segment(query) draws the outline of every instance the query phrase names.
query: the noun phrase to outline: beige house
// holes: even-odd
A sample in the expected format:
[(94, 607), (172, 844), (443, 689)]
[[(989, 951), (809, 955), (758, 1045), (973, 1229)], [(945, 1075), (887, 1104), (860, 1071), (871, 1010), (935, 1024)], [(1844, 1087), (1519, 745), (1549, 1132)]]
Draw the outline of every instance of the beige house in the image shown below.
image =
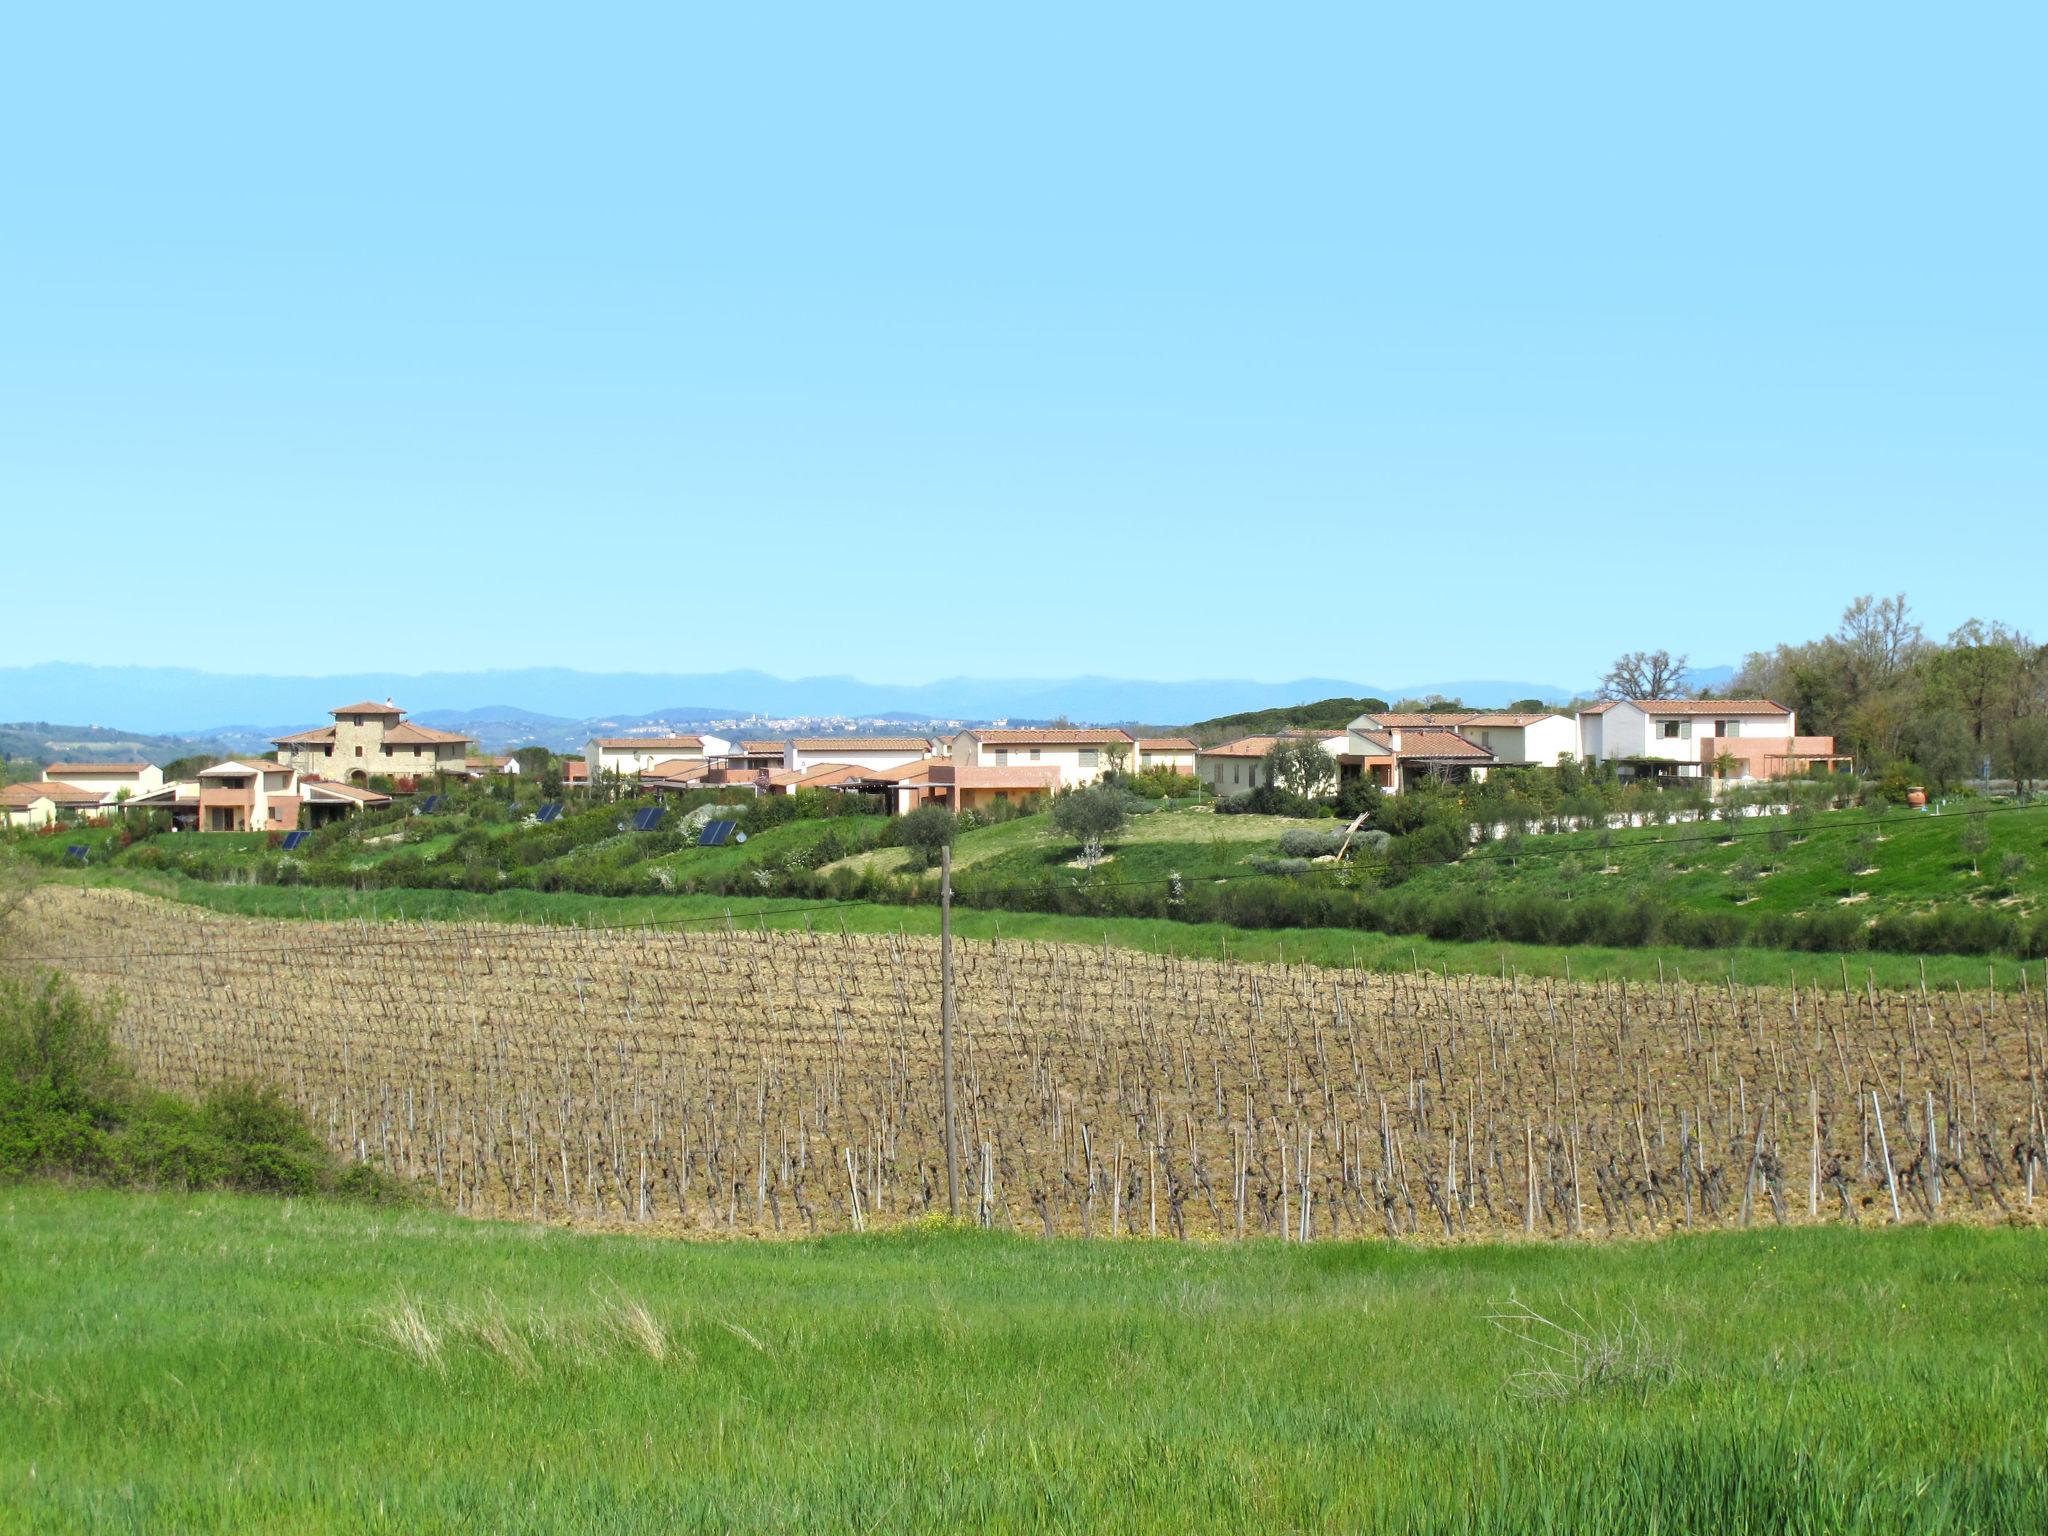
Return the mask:
[(1095, 728), (1049, 728), (1041, 729), (971, 729), (960, 732), (948, 741), (946, 754), (954, 764), (971, 768), (1052, 768), (1058, 771), (1057, 787), (1068, 788), (1095, 783), (1114, 768), (1132, 769), (1137, 757), (1137, 740), (1121, 729)]
[(1160, 738), (1139, 738), (1136, 743), (1137, 750), (1136, 771), (1145, 772), (1165, 770), (1190, 775), (1195, 774), (1197, 747), (1191, 739), (1177, 737)]
[(274, 739), (279, 763), (309, 777), (363, 784), (375, 776), (416, 778), (436, 774), (463, 774), (475, 743), (473, 738), (419, 726), (405, 720), (404, 713), (388, 700), (381, 704), (362, 702), (333, 710), (334, 725)]
[(36, 829), (65, 818), (89, 816), (103, 807), (97, 791), (45, 779), (0, 787), (0, 824), (10, 828)]
[(1222, 798), (1248, 793), (1266, 784), (1266, 758), (1280, 743), (1304, 736), (1316, 740), (1333, 759), (1345, 749), (1346, 731), (1314, 730), (1249, 736), (1194, 752), (1194, 774), (1209, 791)]
[(164, 778), (160, 768), (150, 763), (101, 763), (59, 762), (50, 764), (44, 772), (44, 779), (97, 793), (101, 804), (110, 806), (161, 787)]
[(230, 760), (199, 771), (198, 826), (200, 831), (287, 831), (297, 828), (301, 800), (297, 770), (289, 765), (259, 760), (249, 761)]

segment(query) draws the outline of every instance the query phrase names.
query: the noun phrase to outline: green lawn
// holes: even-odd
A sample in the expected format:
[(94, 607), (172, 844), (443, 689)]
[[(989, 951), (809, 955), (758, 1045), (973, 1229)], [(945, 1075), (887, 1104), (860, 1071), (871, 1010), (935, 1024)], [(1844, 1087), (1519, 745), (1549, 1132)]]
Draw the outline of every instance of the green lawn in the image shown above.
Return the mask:
[[(1103, 877), (1126, 881), (1160, 879), (1176, 871), (1191, 879), (1240, 876), (1250, 873), (1247, 860), (1276, 853), (1280, 835), (1289, 828), (1313, 825), (1328, 829), (1336, 822), (1307, 823), (1295, 818), (1250, 815), (1224, 816), (1191, 808), (1136, 814), (1111, 843), (1106, 860), (1097, 866)], [(1049, 813), (1039, 813), (989, 827), (961, 832), (955, 847), (955, 869), (984, 883), (1038, 883), (1050, 874), (1081, 875), (1079, 845), (1056, 830)], [(904, 868), (906, 850), (880, 849), (842, 862), (894, 872)]]
[[(1656, 894), (1681, 906), (1725, 909), (1740, 903), (1749, 914), (1818, 912), (1849, 902), (1865, 915), (1924, 912), (1943, 904), (1968, 903), (2033, 913), (2048, 899), (2048, 802), (2019, 807), (1987, 802), (1964, 802), (1940, 813), (1893, 809), (1880, 815), (1861, 809), (1819, 814), (1803, 831), (1785, 816), (1616, 830), (1604, 839), (1598, 832), (1529, 836), (1514, 857), (1497, 844), (1480, 847), (1460, 865), (1422, 869), (1409, 882), (1418, 891), (1436, 892), (1482, 880), (1501, 897), (1528, 891), (1553, 896)], [(1989, 842), (1974, 864), (1957, 842), (1961, 831), (1980, 825)], [(2025, 859), (2025, 871), (2010, 882), (2000, 875), (2001, 861), (2012, 852)], [(1743, 863), (1755, 866), (1755, 878), (1743, 883), (1730, 874)], [(1846, 868), (1853, 854), (1861, 871), (1852, 877)]]
[[(1394, 971), (1422, 968), (1448, 972), (1642, 980), (1687, 978), (1748, 984), (1857, 985), (1904, 988), (1919, 984), (1971, 987), (2048, 987), (2048, 967), (2002, 958), (1940, 956), (1918, 957), (1873, 952), (1849, 956), (1759, 949), (1615, 948), (1448, 942), (1346, 929), (1245, 929), (1153, 919), (1013, 913), (957, 908), (954, 928), (962, 937), (1026, 939), (1096, 945), (1104, 942), (1150, 952), (1257, 962), (1277, 961)], [(64, 883), (115, 885), (222, 912), (272, 918), (429, 920), (628, 925), (643, 923), (722, 923), (801, 929), (807, 926), (863, 932), (937, 933), (940, 915), (934, 905), (662, 894), (621, 898), (513, 889), (485, 895), (443, 890), (396, 889), (357, 891), (328, 887), (230, 885), (122, 869), (54, 875)]]
[[(2048, 1235), (2033, 1230), (1759, 1231), (1639, 1244), (1434, 1248), (1057, 1241), (939, 1230), (765, 1245), (634, 1239), (258, 1197), (145, 1195), (30, 1186), (1, 1190), (0, 1526), (26, 1531), (885, 1531), (2036, 1532), (2048, 1527)], [(1602, 1347), (1599, 1369), (1518, 1341), (1488, 1320), (1517, 1302), (1583, 1332)]]

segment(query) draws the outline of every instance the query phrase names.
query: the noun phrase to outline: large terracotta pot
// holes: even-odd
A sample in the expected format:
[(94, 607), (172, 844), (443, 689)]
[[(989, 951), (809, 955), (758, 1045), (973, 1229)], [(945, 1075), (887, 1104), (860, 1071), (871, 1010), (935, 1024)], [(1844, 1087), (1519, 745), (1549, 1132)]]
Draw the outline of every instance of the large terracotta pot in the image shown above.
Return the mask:
[(1921, 809), (1926, 806), (1928, 798), (1924, 788), (1919, 786), (1914, 786), (1909, 789), (1906, 799), (1910, 808)]

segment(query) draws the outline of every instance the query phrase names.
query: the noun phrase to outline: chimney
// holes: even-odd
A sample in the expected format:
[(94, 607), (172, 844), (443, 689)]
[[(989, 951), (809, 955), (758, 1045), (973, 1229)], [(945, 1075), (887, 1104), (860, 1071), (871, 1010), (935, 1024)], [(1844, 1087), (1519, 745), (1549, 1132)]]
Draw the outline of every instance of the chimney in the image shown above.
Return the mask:
[(1402, 746), (1402, 731), (1398, 728), (1391, 728), (1387, 733), (1391, 749), (1397, 756), (1401, 752)]

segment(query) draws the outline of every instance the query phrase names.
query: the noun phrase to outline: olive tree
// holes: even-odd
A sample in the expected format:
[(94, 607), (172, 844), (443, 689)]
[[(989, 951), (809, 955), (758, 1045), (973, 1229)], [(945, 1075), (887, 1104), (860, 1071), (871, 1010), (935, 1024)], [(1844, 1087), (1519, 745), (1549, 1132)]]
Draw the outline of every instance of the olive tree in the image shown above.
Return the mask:
[(1112, 784), (1097, 784), (1070, 791), (1055, 798), (1052, 808), (1053, 825), (1062, 833), (1080, 842), (1085, 865), (1091, 873), (1102, 856), (1104, 843), (1124, 827), (1128, 814), (1125, 796), (1121, 789)]

